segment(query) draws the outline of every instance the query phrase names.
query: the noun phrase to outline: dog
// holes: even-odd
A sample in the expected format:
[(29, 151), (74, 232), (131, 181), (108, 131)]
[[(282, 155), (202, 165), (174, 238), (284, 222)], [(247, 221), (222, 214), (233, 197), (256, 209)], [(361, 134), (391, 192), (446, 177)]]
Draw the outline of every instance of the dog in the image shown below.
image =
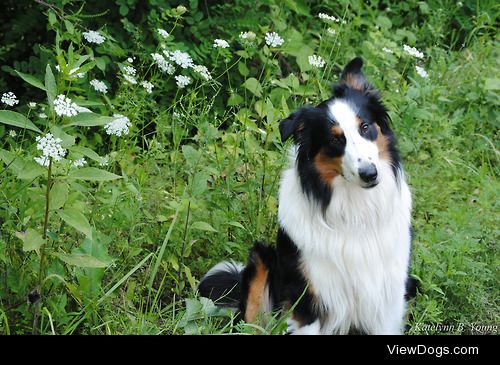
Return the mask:
[(210, 269), (197, 286), (199, 293), (221, 305), (236, 308), (240, 317), (247, 322), (254, 322), (258, 317), (276, 310), (288, 312), (288, 332), (292, 334), (403, 334), (406, 302), (414, 293), (415, 282), (408, 277), (411, 247), (411, 220), (412, 198), (396, 145), (396, 138), (390, 126), (390, 118), (379, 93), (367, 80), (362, 70), (363, 62), (358, 56), (347, 64), (341, 74), (339, 82), (334, 85), (332, 97), (316, 106), (304, 106), (279, 123), (279, 129), (282, 141), (293, 138), (293, 146), (290, 150), (290, 167), (283, 171), (279, 191), (278, 230), (276, 247), (269, 246), (262, 242), (256, 242), (250, 251), (247, 266), (232, 262), (223, 262)]

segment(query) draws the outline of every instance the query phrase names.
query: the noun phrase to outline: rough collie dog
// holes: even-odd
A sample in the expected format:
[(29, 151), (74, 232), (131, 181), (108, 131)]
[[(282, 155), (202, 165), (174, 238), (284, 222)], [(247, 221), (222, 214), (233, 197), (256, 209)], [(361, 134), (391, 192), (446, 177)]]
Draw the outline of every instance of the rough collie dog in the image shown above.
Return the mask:
[(362, 71), (363, 60), (355, 58), (343, 70), (340, 80), (333, 88), (333, 97), (315, 106), (305, 106), (280, 122), (279, 129), (283, 143), (292, 136), (294, 144), (290, 151), (290, 167), (283, 172), (279, 193), (279, 229), (276, 248), (260, 242), (254, 243), (246, 266), (230, 262), (219, 263), (207, 273), (198, 286), (200, 294), (226, 306), (235, 306), (243, 319), (248, 322), (256, 320), (258, 316), (279, 309), (292, 312), (288, 320), (289, 332), (296, 334), (403, 334), (411, 240), (411, 196), (396, 147), (395, 137), (390, 127), (387, 111), (374, 87), (368, 83)]

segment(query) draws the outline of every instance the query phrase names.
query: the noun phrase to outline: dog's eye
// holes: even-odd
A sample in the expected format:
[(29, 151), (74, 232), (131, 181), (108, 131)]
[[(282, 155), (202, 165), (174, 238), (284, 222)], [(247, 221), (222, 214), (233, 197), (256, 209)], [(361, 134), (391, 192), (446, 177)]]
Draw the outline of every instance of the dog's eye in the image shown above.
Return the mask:
[(361, 134), (364, 134), (368, 132), (369, 128), (369, 124), (367, 123), (363, 123), (360, 127)]

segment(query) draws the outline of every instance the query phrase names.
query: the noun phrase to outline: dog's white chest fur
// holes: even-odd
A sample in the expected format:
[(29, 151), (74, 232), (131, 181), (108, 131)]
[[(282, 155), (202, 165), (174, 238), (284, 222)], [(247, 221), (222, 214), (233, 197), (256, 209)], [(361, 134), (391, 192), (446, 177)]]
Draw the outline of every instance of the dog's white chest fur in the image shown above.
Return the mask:
[(303, 193), (296, 167), (284, 171), (280, 188), (279, 213), (279, 223), (299, 248), (305, 274), (318, 301), (319, 312), (325, 314), (320, 322), (302, 329), (308, 333), (317, 331), (323, 334), (345, 334), (354, 328), (370, 334), (402, 334), (405, 309), (404, 297), (410, 249), (410, 230), (411, 194), (402, 175), (398, 187), (390, 166), (384, 162), (379, 168), (380, 184), (372, 189), (364, 189), (349, 183), (341, 177), (334, 179), (332, 199), (324, 217), (320, 207)]

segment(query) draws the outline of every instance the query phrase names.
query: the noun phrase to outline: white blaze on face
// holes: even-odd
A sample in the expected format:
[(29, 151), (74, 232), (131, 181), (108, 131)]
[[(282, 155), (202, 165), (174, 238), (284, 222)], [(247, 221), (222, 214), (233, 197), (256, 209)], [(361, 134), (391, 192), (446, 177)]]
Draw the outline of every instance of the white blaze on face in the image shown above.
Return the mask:
[(335, 100), (329, 106), (329, 110), (334, 119), (339, 125), (343, 131), (346, 139), (346, 145), (342, 163), (343, 176), (347, 181), (364, 185), (359, 176), (359, 171), (360, 167), (373, 163), (378, 170), (379, 166), (379, 161), (377, 144), (362, 137), (359, 130), (359, 120), (357, 116), (357, 112), (346, 102), (342, 100)]

